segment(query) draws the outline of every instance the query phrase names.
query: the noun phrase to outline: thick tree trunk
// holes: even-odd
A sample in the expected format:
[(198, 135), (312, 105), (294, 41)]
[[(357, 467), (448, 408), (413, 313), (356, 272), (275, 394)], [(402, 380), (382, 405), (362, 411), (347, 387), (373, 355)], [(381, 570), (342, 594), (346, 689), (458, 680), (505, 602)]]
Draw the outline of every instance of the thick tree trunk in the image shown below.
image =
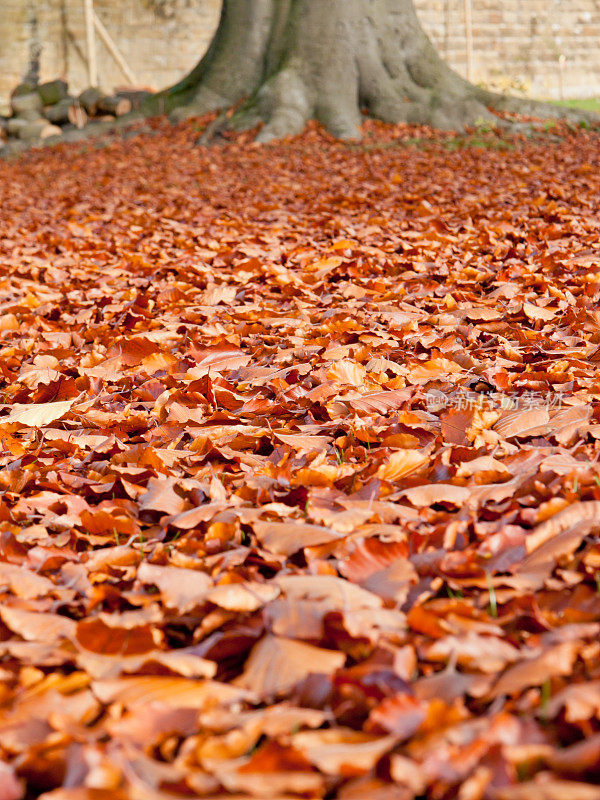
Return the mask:
[(347, 139), (358, 135), (363, 110), (384, 121), (426, 124), (439, 128), (461, 130), (480, 121), (498, 121), (495, 110), (535, 116), (581, 119), (583, 113), (542, 103), (497, 95), (470, 84), (448, 67), (438, 54), (420, 25), (411, 0), (224, 0), (219, 28), (205, 57), (185, 79), (153, 99), (151, 111), (173, 111), (179, 118), (225, 109), (245, 101), (233, 118), (239, 127), (265, 122), (258, 138), (264, 141), (300, 132), (309, 118), (319, 119), (334, 135)]

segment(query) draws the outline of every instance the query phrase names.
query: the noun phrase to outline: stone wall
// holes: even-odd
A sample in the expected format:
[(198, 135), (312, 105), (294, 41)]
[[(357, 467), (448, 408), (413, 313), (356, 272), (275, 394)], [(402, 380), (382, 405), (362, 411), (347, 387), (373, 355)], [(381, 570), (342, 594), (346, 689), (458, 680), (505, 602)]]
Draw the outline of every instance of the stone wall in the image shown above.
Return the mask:
[[(591, 96), (600, 93), (600, 0), (414, 0), (423, 24), (442, 54), (463, 75), (467, 75), (465, 4), (470, 1), (472, 12), (472, 76), (474, 80), (512, 90), (521, 88), (534, 96), (551, 98)], [(220, 0), (94, 0), (95, 10), (143, 86), (158, 88), (171, 84), (194, 65), (208, 44), (218, 21)], [(29, 72), (39, 70), (42, 80), (64, 76), (76, 91), (88, 84), (83, 0), (0, 0), (0, 107), (5, 103), (11, 89)], [(100, 84), (107, 90), (128, 83), (101, 41), (97, 38)]]
[(498, 88), (514, 90), (520, 88), (533, 96), (556, 99), (600, 95), (600, 0), (415, 0), (421, 21), (442, 54), (462, 75), (467, 75), (465, 15), (466, 1), (471, 5), (473, 48), (472, 79)]

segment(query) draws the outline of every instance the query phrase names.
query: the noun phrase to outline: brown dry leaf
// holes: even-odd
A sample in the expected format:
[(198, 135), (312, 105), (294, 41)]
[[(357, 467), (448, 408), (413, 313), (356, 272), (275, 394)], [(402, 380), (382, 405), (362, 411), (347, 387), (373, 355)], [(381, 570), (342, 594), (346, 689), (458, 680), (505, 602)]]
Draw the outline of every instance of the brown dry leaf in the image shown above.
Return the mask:
[(287, 638), (267, 635), (254, 647), (245, 665), (243, 674), (234, 681), (235, 685), (247, 690), (264, 699), (272, 698), (294, 687), (311, 673), (329, 675), (344, 665), (346, 658), (342, 652), (323, 649)]
[(240, 688), (209, 680), (194, 680), (176, 677), (161, 677), (140, 676), (111, 680), (93, 681), (91, 688), (97, 698), (103, 703), (119, 703), (128, 708), (156, 702), (172, 708), (189, 708), (206, 710), (219, 706), (226, 706), (250, 697), (249, 693)]
[(390, 761), (390, 772), (394, 781), (402, 787), (405, 787), (415, 795), (420, 795), (424, 793), (427, 785), (427, 780), (423, 768), (421, 764), (406, 757), (398, 754), (392, 754)]
[(237, 729), (242, 726), (254, 727), (258, 723), (260, 732), (272, 738), (286, 735), (291, 730), (295, 727), (319, 728), (329, 719), (329, 715), (323, 711), (296, 707), (285, 701), (268, 707), (245, 712), (241, 715), (234, 710), (219, 709), (203, 713), (200, 720), (202, 725), (209, 730), (222, 733)]
[(294, 449), (301, 451), (321, 451), (326, 447), (330, 440), (328, 436), (307, 435), (299, 433), (298, 434), (292, 433), (285, 434), (277, 431), (274, 435), (281, 442), (288, 445)]
[(585, 771), (593, 769), (600, 761), (600, 734), (594, 734), (591, 737), (559, 750), (550, 747), (545, 758), (547, 764), (554, 769), (567, 773), (574, 774), (583, 774)]
[(351, 476), (354, 472), (354, 467), (351, 465), (335, 464), (328, 464), (321, 461), (322, 456), (318, 456), (312, 464), (308, 467), (301, 469), (296, 473), (295, 480), (296, 485), (300, 486), (331, 487), (338, 481)]
[(260, 521), (253, 523), (254, 532), (264, 548), (275, 554), (290, 555), (306, 547), (325, 544), (341, 538), (341, 534), (329, 528), (297, 522), (267, 522)]
[(156, 585), (160, 590), (163, 600), (167, 606), (184, 612), (204, 602), (208, 591), (212, 585), (210, 578), (204, 573), (199, 571), (167, 566), (159, 566), (145, 562), (140, 565), (137, 574), (138, 579), (143, 583)]
[(174, 478), (150, 478), (147, 485), (147, 492), (139, 497), (140, 509), (158, 511), (174, 516), (182, 512), (186, 508), (186, 503), (184, 499), (173, 490), (179, 482)]
[(242, 583), (233, 583), (220, 585), (206, 592), (206, 599), (219, 607), (227, 610), (245, 613), (255, 611), (276, 598), (280, 592), (279, 587), (255, 582), (246, 582)]
[(147, 653), (162, 644), (162, 638), (158, 630), (152, 625), (144, 620), (129, 622), (119, 615), (116, 620), (109, 615), (104, 614), (80, 620), (77, 624), (76, 633), (76, 641), (78, 646), (85, 650), (109, 656), (121, 655), (125, 656), (138, 655), (142, 653)]
[(429, 456), (417, 450), (407, 449), (402, 449), (392, 452), (387, 461), (378, 468), (377, 477), (382, 480), (396, 481), (420, 468), (429, 461)]
[(85, 566), (89, 572), (100, 572), (111, 567), (126, 567), (138, 563), (140, 557), (138, 553), (129, 546), (121, 545), (114, 547), (106, 547), (89, 553)]
[(352, 409), (363, 411), (369, 413), (377, 413), (384, 414), (388, 412), (402, 407), (406, 401), (410, 398), (410, 390), (400, 389), (395, 389), (389, 391), (377, 392), (366, 394), (359, 398), (353, 398), (347, 401)]
[(94, 680), (106, 680), (117, 678), (123, 674), (135, 674), (145, 669), (149, 670), (163, 667), (173, 673), (188, 678), (212, 678), (216, 675), (217, 667), (215, 663), (183, 649), (168, 650), (149, 650), (138, 655), (130, 655), (118, 653), (111, 655), (80, 650), (75, 659), (78, 665)]
[(459, 373), (463, 370), (456, 362), (443, 358), (435, 358), (427, 361), (412, 368), (407, 375), (407, 379), (410, 384), (423, 384), (438, 379), (443, 378), (451, 374)]
[[(109, 788), (80, 786), (80, 787), (59, 788), (39, 795), (39, 800), (129, 800), (129, 794), (114, 787)], [(148, 795), (148, 800), (159, 800), (149, 795)]]
[[(210, 761), (233, 759), (240, 759), (253, 750), (262, 736), (285, 740), (290, 730), (304, 727), (315, 728), (321, 727), (328, 719), (328, 715), (318, 711), (294, 708), (285, 703), (281, 703), (269, 708), (240, 713), (223, 709), (219, 709), (201, 714), (200, 723), (202, 728), (215, 733), (202, 740), (197, 751), (199, 760), (206, 768)], [(280, 758), (275, 758), (272, 767), (280, 767)], [(217, 765), (217, 770), (221, 770), (226, 765), (222, 763)], [(240, 761), (231, 766), (236, 770), (240, 765)], [(246, 772), (247, 758), (241, 769)], [(303, 768), (310, 766), (305, 762)]]
[(407, 739), (417, 732), (426, 717), (426, 710), (420, 702), (410, 695), (406, 694), (397, 694), (392, 697), (386, 698), (372, 710), (369, 716), (369, 725), (382, 729), (401, 740)]
[(55, 587), (51, 580), (24, 568), (14, 565), (0, 562), (0, 586), (4, 585), (9, 588), (12, 593), (23, 599), (31, 599), (53, 593)]
[(427, 128), (362, 121), (368, 153), (325, 136), (317, 124), (291, 140), (256, 148), (249, 133), (224, 131), (223, 147), (193, 147), (209, 117), (173, 126), (161, 119), (94, 149), (64, 144), (0, 162), (0, 374), (4, 385), (0, 405), (0, 680), (2, 785), (11, 800), (47, 795), (78, 800), (164, 800), (173, 796), (293, 798), (337, 795), (344, 800), (407, 800), (426, 795), (472, 800), (597, 796), (599, 621), (600, 349), (597, 132), (558, 125), (550, 159), (542, 136), (530, 140), (506, 130), (479, 132), (489, 147), (472, 147), (470, 134), (449, 149), (447, 136)]
[(20, 800), (23, 796), (23, 786), (21, 782), (17, 777), (13, 769), (8, 764), (0, 763), (0, 800)]
[(385, 568), (371, 574), (363, 582), (363, 586), (383, 598), (387, 603), (392, 602), (400, 606), (406, 601), (412, 586), (418, 584), (418, 574), (411, 563), (406, 558), (395, 561)]
[(441, 429), (444, 441), (455, 444), (467, 445), (469, 440), (467, 434), (468, 430), (473, 423), (474, 413), (474, 409), (451, 409), (441, 416)]
[(169, 524), (177, 528), (184, 530), (189, 530), (198, 526), (198, 525), (211, 519), (224, 509), (224, 504), (218, 501), (211, 503), (207, 503), (201, 506), (185, 511), (169, 520)]
[(340, 384), (347, 385), (351, 385), (359, 388), (364, 385), (366, 376), (366, 370), (364, 366), (353, 361), (345, 360), (341, 360), (336, 362), (327, 372), (327, 378)]
[(600, 786), (593, 785), (581, 782), (558, 779), (549, 774), (543, 773), (538, 773), (533, 781), (527, 781), (519, 785), (514, 785), (501, 788), (496, 791), (495, 796), (498, 800), (568, 800), (600, 800)]
[(521, 691), (528, 686), (540, 686), (551, 678), (570, 674), (579, 649), (579, 643), (567, 641), (545, 651), (542, 655), (522, 661), (509, 669), (502, 675), (494, 686), (490, 694), (491, 697), (497, 697), (505, 694), (512, 695)]
[(486, 696), (493, 682), (493, 677), (489, 675), (458, 672), (450, 666), (442, 671), (420, 679), (413, 684), (415, 697), (422, 701), (431, 701), (440, 700), (449, 705), (466, 695), (477, 698)]
[(55, 421), (64, 417), (70, 410), (75, 400), (68, 400), (62, 401), (43, 403), (19, 404), (14, 405), (8, 416), (0, 418), (0, 424), (16, 423), (28, 427), (40, 428), (48, 425)]
[[(248, 800), (248, 794), (230, 793), (226, 795), (227, 800)], [(271, 800), (297, 800), (298, 795), (284, 794), (278, 794)], [(202, 800), (223, 800), (223, 793), (216, 795), (213, 794), (209, 795), (202, 795)], [(191, 781), (188, 778), (188, 783)]]
[(520, 660), (522, 656), (518, 649), (509, 643), (497, 637), (480, 635), (473, 631), (468, 631), (460, 636), (449, 636), (438, 639), (427, 650), (427, 658), (433, 661), (454, 661), (464, 667), (488, 673), (497, 673), (513, 662)]
[(394, 735), (379, 737), (349, 729), (337, 728), (338, 729), (302, 732), (291, 737), (294, 747), (322, 772), (329, 775), (353, 776), (365, 774), (375, 766), (380, 759), (396, 745), (399, 738)]
[[(339, 571), (352, 582), (361, 584), (372, 575), (393, 564), (407, 559), (408, 549), (405, 543), (406, 536), (402, 534), (401, 530), (395, 531), (392, 527), (393, 535), (397, 535), (400, 540), (383, 541), (374, 536), (363, 540), (355, 541), (350, 555), (340, 560)], [(385, 535), (386, 529), (381, 532)]]
[(553, 319), (558, 312), (558, 309), (547, 307), (542, 307), (526, 302), (523, 305), (523, 310), (525, 314), (529, 319), (534, 321), (538, 320), (549, 321)]
[(448, 484), (438, 483), (429, 485), (419, 486), (402, 491), (402, 495), (416, 507), (423, 507), (432, 505), (436, 503), (448, 503), (459, 506), (465, 503), (469, 500), (472, 491), (466, 487)]
[(219, 303), (230, 304), (234, 300), (237, 293), (237, 290), (235, 286), (228, 286), (226, 283), (221, 285), (212, 287), (206, 290), (199, 299), (202, 304), (207, 305), (218, 305)]
[(492, 472), (504, 474), (508, 474), (508, 470), (502, 462), (491, 456), (483, 456), (461, 463), (457, 471), (457, 477), (469, 477), (480, 472)]
[(562, 453), (547, 457), (539, 466), (543, 469), (551, 470), (559, 475), (565, 475), (579, 469), (584, 470), (589, 469), (592, 465), (588, 462), (583, 462), (575, 458), (571, 455), (567, 453)]
[(158, 372), (174, 372), (178, 364), (178, 358), (172, 354), (160, 352), (152, 354), (142, 360), (141, 365), (144, 371), (151, 375), (152, 375)]
[(0, 331), (19, 330), (19, 322), (15, 314), (10, 313), (8, 314), (2, 314), (0, 317)]
[(248, 758), (241, 759), (234, 761), (203, 759), (204, 766), (218, 773), (220, 782), (230, 791), (242, 790), (252, 796), (261, 797), (280, 797), (289, 792), (299, 795), (315, 795), (322, 794), (324, 790), (324, 781), (323, 776), (312, 770), (306, 759), (292, 747), (267, 740)]
[(564, 707), (565, 719), (569, 722), (580, 722), (600, 716), (600, 680), (591, 682), (577, 683), (567, 686), (551, 698), (548, 703), (547, 712), (549, 718), (554, 718)]
[(492, 428), (504, 438), (509, 439), (514, 437), (531, 435), (539, 428), (547, 424), (550, 418), (548, 410), (542, 407), (525, 410), (518, 409), (504, 414), (500, 419)]
[(252, 358), (241, 351), (233, 349), (218, 349), (212, 352), (209, 352), (200, 360), (196, 366), (191, 368), (186, 374), (186, 380), (197, 380), (208, 374), (235, 370), (246, 366)]
[(326, 600), (339, 609), (351, 610), (355, 608), (378, 608), (382, 606), (382, 600), (374, 594), (344, 579), (332, 576), (322, 575), (283, 575), (276, 578), (276, 584), (287, 597), (295, 603), (303, 599), (314, 600)]
[(531, 553), (549, 540), (575, 526), (584, 525), (587, 531), (600, 524), (600, 501), (589, 501), (585, 502), (578, 502), (568, 506), (537, 526), (526, 538), (527, 553)]
[(57, 643), (63, 639), (71, 639), (75, 638), (76, 624), (73, 620), (63, 616), (46, 612), (40, 612), (28, 611), (15, 607), (4, 605), (0, 607), (0, 616), (7, 627), (27, 641), (34, 642)]

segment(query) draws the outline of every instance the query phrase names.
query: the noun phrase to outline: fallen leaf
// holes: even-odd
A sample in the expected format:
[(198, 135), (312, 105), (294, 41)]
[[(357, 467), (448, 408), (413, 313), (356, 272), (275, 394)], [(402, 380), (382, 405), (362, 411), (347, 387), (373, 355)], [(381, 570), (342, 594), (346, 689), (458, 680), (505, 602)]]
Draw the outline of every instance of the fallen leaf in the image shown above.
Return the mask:
[(523, 309), (526, 316), (533, 321), (539, 320), (548, 321), (554, 319), (558, 310), (547, 307), (542, 307), (526, 302), (523, 305)]
[(297, 522), (266, 522), (260, 521), (253, 524), (254, 531), (261, 544), (269, 551), (277, 554), (290, 555), (304, 548), (328, 543), (340, 538), (341, 534), (329, 528)]
[(583, 523), (588, 531), (600, 524), (600, 501), (587, 501), (585, 502), (578, 502), (568, 506), (537, 526), (526, 538), (527, 553), (531, 553), (546, 542), (572, 527)]
[(538, 657), (527, 659), (511, 667), (502, 675), (494, 686), (490, 694), (491, 697), (496, 697), (506, 694), (511, 695), (523, 690), (526, 686), (540, 686), (551, 677), (569, 675), (578, 652), (578, 646), (576, 642), (565, 642), (548, 650)]
[(396, 481), (418, 469), (428, 462), (429, 456), (417, 450), (405, 449), (393, 451), (386, 463), (378, 467), (377, 477), (382, 480)]
[(27, 641), (36, 642), (48, 642), (57, 643), (62, 639), (71, 639), (75, 636), (76, 624), (73, 620), (61, 615), (44, 612), (27, 611), (19, 608), (3, 605), (0, 609), (0, 616), (7, 627)]
[(40, 428), (64, 417), (70, 410), (75, 400), (42, 403), (20, 404), (14, 404), (8, 416), (0, 418), (0, 424), (15, 423), (28, 427)]
[(448, 484), (431, 484), (429, 485), (419, 486), (402, 491), (404, 497), (416, 507), (423, 507), (432, 505), (436, 503), (450, 503), (454, 505), (461, 505), (467, 502), (471, 493), (469, 489), (465, 487)]
[(179, 611), (184, 612), (205, 601), (207, 593), (213, 584), (205, 573), (195, 570), (166, 566), (159, 566), (145, 562), (140, 565), (137, 574), (138, 579), (143, 583), (156, 585), (159, 589), (166, 605)]
[(345, 777), (361, 775), (374, 768), (378, 761), (395, 746), (398, 740), (396, 736), (377, 737), (349, 729), (340, 728), (332, 730), (312, 731), (299, 733), (292, 737), (292, 742), (295, 748), (305, 755), (307, 759), (323, 772), (330, 775), (340, 775)]
[(114, 680), (96, 681), (92, 683), (92, 690), (102, 703), (120, 703), (127, 709), (156, 702), (172, 708), (191, 708), (205, 710), (238, 702), (249, 696), (244, 690), (230, 685), (208, 680), (193, 680), (175, 677), (136, 676)]
[(276, 598), (279, 594), (279, 589), (272, 585), (255, 582), (224, 584), (207, 591), (206, 599), (219, 607), (230, 611), (245, 612), (245, 613), (255, 611)]
[(253, 649), (245, 665), (242, 675), (234, 681), (235, 685), (248, 690), (262, 698), (271, 698), (291, 689), (312, 673), (328, 675), (344, 665), (346, 658), (343, 653), (316, 647), (287, 638), (267, 635)]
[(177, 480), (173, 478), (150, 478), (147, 485), (147, 492), (139, 497), (140, 508), (143, 510), (150, 510), (163, 512), (174, 516), (182, 512), (186, 506), (185, 500), (173, 490), (177, 484)]
[(533, 781), (527, 781), (521, 784), (500, 788), (496, 793), (497, 800), (566, 800), (600, 800), (600, 787), (582, 782), (557, 779), (550, 775), (543, 773), (538, 773)]

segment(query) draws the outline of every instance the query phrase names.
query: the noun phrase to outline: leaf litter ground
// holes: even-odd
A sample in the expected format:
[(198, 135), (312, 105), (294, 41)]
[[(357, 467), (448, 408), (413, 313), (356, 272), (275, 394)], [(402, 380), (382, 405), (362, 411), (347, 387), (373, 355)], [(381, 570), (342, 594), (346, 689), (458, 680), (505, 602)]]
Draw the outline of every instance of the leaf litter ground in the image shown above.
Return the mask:
[(0, 165), (1, 343), (0, 593), (0, 797), (4, 800), (161, 800), (190, 797), (487, 800), (595, 800), (600, 797), (600, 405), (600, 173), (596, 133), (561, 129), (544, 141), (515, 140), (501, 149), (491, 133), (477, 149), (417, 130), (425, 147), (404, 146), (414, 130), (370, 125), (368, 147), (335, 143), (315, 128), (288, 143), (257, 148), (241, 136), (210, 149), (195, 148), (195, 125), (157, 125), (147, 134), (94, 147), (59, 146)]

